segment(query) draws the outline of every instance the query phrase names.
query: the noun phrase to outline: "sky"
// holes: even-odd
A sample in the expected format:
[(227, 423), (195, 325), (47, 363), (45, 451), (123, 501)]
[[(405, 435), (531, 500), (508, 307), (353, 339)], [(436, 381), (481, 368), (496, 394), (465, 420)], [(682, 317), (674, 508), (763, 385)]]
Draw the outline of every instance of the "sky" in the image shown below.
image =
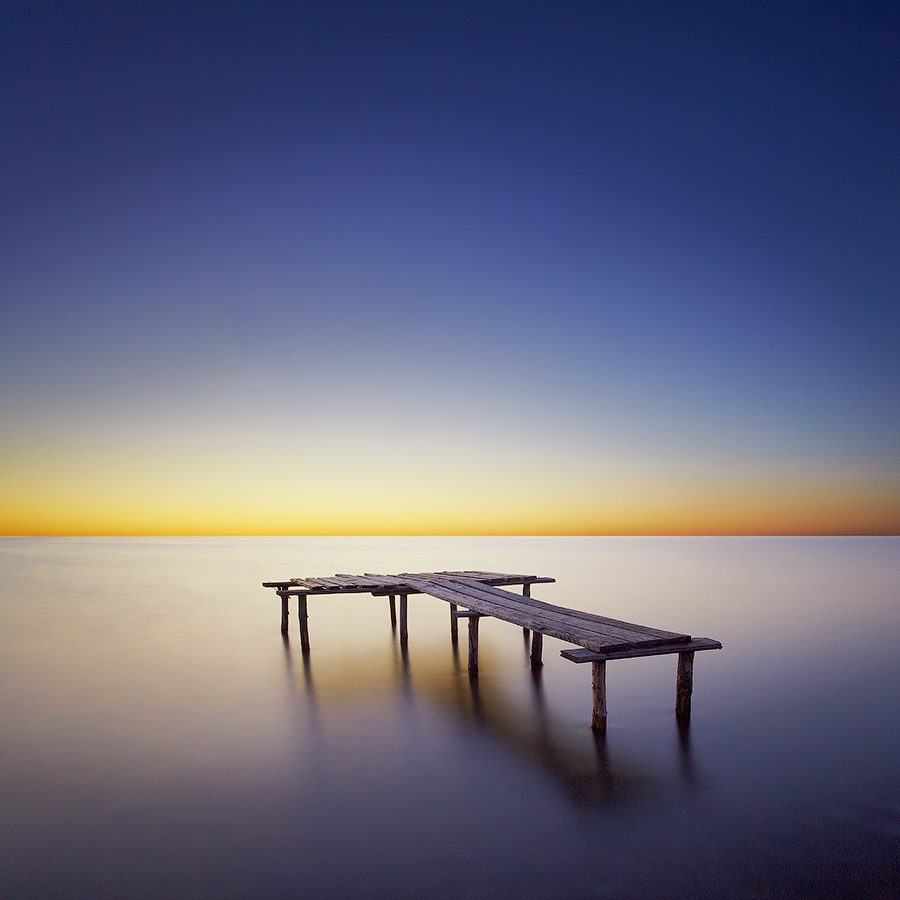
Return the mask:
[(710, 0), (654, 2), (340, 2), (59, 2), (10, 0), (0, 16), (0, 534), (900, 534), (900, 8), (895, 3)]

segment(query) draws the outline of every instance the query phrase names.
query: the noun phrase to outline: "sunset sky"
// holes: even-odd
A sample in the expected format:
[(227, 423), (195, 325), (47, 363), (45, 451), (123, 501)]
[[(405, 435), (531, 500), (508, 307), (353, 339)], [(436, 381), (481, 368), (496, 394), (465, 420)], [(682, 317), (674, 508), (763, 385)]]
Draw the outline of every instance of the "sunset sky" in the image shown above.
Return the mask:
[(892, 2), (564, 2), (54, 2), (13, 0), (0, 11), (0, 303), (0, 532), (7, 534), (460, 534), (899, 533), (900, 507), (900, 6)]

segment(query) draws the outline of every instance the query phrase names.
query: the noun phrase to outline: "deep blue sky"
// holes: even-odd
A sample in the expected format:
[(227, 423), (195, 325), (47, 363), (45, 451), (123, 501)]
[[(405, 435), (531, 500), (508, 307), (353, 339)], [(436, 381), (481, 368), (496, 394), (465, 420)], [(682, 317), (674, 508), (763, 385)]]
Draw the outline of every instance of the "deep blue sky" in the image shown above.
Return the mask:
[[(710, 473), (771, 489), (803, 477), (842, 496), (855, 489), (888, 498), (872, 521), (900, 521), (900, 310), (900, 7), (892, 3), (55, 3), (27, 2), (3, 7), (0, 166), (1, 292), (5, 323), (0, 342), (0, 411), (6, 424), (7, 470), (18, 485), (91, 481), (89, 458), (135, 477), (146, 465), (133, 454), (148, 434), (172, 436), (157, 452), (185, 480), (199, 463), (177, 462), (182, 439), (197, 428), (216, 437), (214, 453), (251, 455), (259, 465), (320, 471), (317, 483), (339, 477), (307, 448), (291, 463), (232, 443), (236, 434), (327, 435), (343, 442), (344, 466), (401, 490), (404, 477), (347, 440), (401, 441), (394, 464), (466, 457), (466, 476), (436, 465), (421, 476), (501, 481), (519, 464), (516, 485), (552, 484), (560, 468), (589, 480), (600, 518), (608, 485), (684, 481), (682, 500)], [(52, 433), (60, 457), (34, 457)], [(67, 476), (64, 458), (83, 459)]]

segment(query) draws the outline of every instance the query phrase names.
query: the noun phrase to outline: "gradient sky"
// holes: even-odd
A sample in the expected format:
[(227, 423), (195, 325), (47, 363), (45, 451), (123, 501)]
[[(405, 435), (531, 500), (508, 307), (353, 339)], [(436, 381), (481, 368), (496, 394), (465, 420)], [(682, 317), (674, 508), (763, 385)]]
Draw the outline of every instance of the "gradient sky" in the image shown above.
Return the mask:
[(647, 533), (900, 533), (900, 8), (893, 2), (303, 2), (28, 2), (6, 2), (0, 14), (0, 297), (3, 313), (0, 334), (0, 532), (8, 534)]

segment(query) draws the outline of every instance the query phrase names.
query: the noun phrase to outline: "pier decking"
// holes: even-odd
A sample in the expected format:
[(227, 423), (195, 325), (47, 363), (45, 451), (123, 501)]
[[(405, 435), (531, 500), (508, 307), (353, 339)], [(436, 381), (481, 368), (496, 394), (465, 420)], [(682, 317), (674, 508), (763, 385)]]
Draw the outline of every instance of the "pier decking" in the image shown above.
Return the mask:
[[(302, 652), (309, 653), (308, 597), (318, 595), (365, 593), (389, 598), (392, 627), (397, 625), (396, 598), (400, 600), (400, 641), (404, 646), (408, 640), (407, 597), (411, 594), (427, 594), (450, 604), (451, 639), (458, 639), (458, 618), (468, 619), (468, 667), (470, 675), (478, 674), (478, 624), (481, 617), (494, 617), (522, 627), (531, 644), (531, 666), (538, 669), (542, 664), (543, 634), (578, 645), (560, 652), (564, 658), (577, 663), (591, 662), (593, 670), (593, 729), (604, 730), (607, 722), (605, 664), (610, 659), (677, 653), (676, 716), (683, 721), (690, 718), (694, 651), (722, 648), (718, 641), (643, 626), (542, 602), (530, 596), (532, 584), (553, 583), (554, 578), (480, 571), (449, 571), (387, 575), (339, 575), (323, 578), (295, 578), (278, 582), (265, 582), (263, 586), (275, 589), (282, 602), (282, 633), (288, 634), (290, 596), (297, 596)], [(501, 589), (521, 584), (522, 595)]]

